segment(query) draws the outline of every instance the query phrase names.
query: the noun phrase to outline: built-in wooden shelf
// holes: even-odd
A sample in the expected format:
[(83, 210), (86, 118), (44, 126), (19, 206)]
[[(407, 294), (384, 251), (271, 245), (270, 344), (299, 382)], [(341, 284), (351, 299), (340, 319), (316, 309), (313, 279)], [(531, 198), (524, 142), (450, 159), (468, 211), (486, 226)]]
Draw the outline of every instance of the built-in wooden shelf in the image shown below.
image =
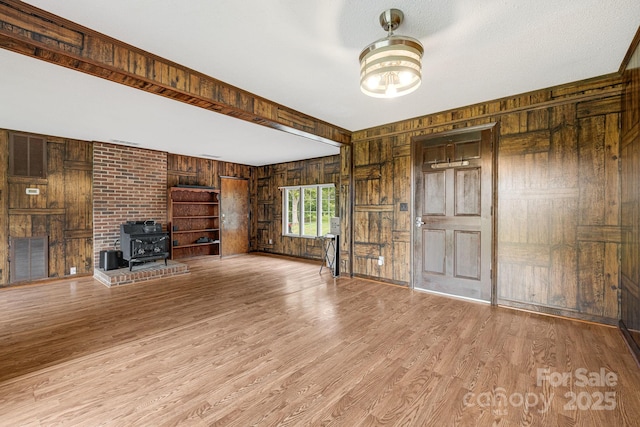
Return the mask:
[[(169, 222), (168, 226), (171, 242), (171, 258), (176, 259), (207, 255), (220, 256), (220, 198), (218, 189), (191, 187), (173, 187), (169, 189), (168, 202)], [(207, 242), (197, 242), (201, 238), (212, 240)]]
[(173, 249), (178, 249), (195, 247), (199, 246), (214, 245), (219, 245), (219, 241), (214, 241), (216, 242), (197, 243), (183, 245), (175, 246), (174, 245)]
[(219, 229), (197, 229), (192, 230), (187, 230), (181, 231), (177, 230), (173, 231), (173, 234), (192, 233), (197, 233), (201, 232), (205, 233), (206, 232), (210, 232), (219, 231)]

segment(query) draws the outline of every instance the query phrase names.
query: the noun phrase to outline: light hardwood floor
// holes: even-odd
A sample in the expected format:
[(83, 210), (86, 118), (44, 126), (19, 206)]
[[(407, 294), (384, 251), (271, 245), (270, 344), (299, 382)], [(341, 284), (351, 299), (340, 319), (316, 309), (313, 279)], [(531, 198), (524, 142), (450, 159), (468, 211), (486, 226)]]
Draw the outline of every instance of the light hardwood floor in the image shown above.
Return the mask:
[[(158, 426), (163, 425), (223, 426), (320, 425), (353, 426), (386, 425), (432, 426), (451, 425), (637, 426), (640, 422), (640, 372), (616, 328), (561, 319), (442, 297), (360, 279), (333, 279), (327, 269), (319, 276), (319, 264), (261, 255), (252, 255), (219, 260), (199, 259), (188, 261), (191, 274), (108, 289), (90, 277), (0, 290), (0, 425)], [(608, 376), (608, 386), (594, 383), (601, 372)], [(582, 372), (592, 377), (592, 385), (581, 386)]]

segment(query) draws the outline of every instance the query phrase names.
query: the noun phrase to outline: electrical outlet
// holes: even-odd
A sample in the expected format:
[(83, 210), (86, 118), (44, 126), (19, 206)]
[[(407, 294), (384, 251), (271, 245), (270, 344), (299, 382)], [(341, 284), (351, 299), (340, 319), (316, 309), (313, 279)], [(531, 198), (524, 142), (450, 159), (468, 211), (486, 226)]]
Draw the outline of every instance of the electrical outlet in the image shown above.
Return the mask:
[(272, 245), (273, 243), (273, 239), (269, 239), (268, 242), (269, 245)]
[(378, 265), (381, 266), (384, 264), (384, 258), (383, 256), (379, 256), (378, 259)]
[(76, 267), (71, 267), (70, 270), (70, 274), (72, 275), (74, 275), (78, 272), (77, 271)]

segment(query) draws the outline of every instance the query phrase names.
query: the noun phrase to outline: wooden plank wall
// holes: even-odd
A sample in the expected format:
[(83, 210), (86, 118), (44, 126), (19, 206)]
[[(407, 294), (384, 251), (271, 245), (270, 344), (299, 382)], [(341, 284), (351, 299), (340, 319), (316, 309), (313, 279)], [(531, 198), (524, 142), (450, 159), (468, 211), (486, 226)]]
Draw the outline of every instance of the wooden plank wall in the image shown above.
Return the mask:
[[(174, 154), (168, 154), (167, 165), (167, 188), (179, 185), (193, 185), (213, 187), (220, 190), (220, 177), (230, 177), (245, 178), (249, 180), (250, 203), (250, 251), (257, 250), (257, 215), (256, 215), (258, 203), (255, 196), (257, 189), (257, 182), (256, 178), (255, 167), (226, 162), (180, 155)], [(222, 193), (220, 197), (225, 197)]]
[[(410, 212), (400, 211), (400, 204), (411, 201), (410, 173), (411, 167), (410, 149), (413, 137), (495, 122), (499, 123), (497, 190), (497, 282), (499, 303), (506, 305), (612, 323), (618, 316), (619, 249), (621, 240), (619, 152), (622, 79), (616, 76), (607, 77), (556, 87), (356, 132), (353, 136), (353, 274), (410, 286), (410, 244), (412, 228)], [(385, 265), (377, 266), (377, 256), (385, 256)]]
[[(336, 189), (340, 189), (340, 181), (341, 167), (340, 156), (336, 155), (322, 158), (257, 167), (257, 249), (261, 251), (300, 257), (322, 259), (322, 249), (320, 243), (314, 239), (298, 238), (287, 237), (282, 235), (282, 193), (278, 187), (288, 186), (335, 183)], [(273, 243), (269, 243), (270, 238)]]
[(10, 271), (9, 258), (9, 199), (8, 176), (9, 154), (9, 132), (1, 129), (0, 134), (0, 286), (7, 285), (10, 280), (9, 275)]
[(341, 147), (340, 156), (341, 165), (340, 166), (340, 191), (336, 194), (339, 198), (339, 216), (341, 220), (340, 255), (339, 259), (340, 263), (340, 275), (352, 275), (352, 261), (351, 256), (353, 239), (352, 241), (353, 217), (352, 213), (353, 199), (353, 187), (351, 183), (351, 177), (353, 173), (353, 150), (351, 145), (345, 145)]
[[(410, 210), (400, 211), (401, 202), (410, 206), (411, 198), (410, 189), (411, 183), (410, 136), (402, 134), (369, 139), (353, 144), (353, 198), (354, 202), (353, 217), (353, 270), (354, 274), (406, 285), (410, 279), (408, 260), (410, 256), (410, 234), (411, 214)], [(378, 263), (379, 256), (383, 256), (385, 261), (381, 267)]]
[[(10, 282), (9, 273), (8, 248), (10, 239), (14, 237), (29, 237), (43, 235), (49, 235), (49, 277), (62, 277), (70, 274), (70, 267), (76, 267), (78, 274), (88, 274), (93, 272), (92, 250), (93, 246), (92, 177), (92, 143), (62, 138), (47, 137), (48, 170), (46, 179), (36, 179), (7, 176), (9, 131), (0, 129), (0, 150), (2, 158), (0, 165), (0, 187), (3, 200), (3, 210), (0, 215), (0, 239), (4, 242), (0, 249), (0, 264), (1, 272), (0, 285), (6, 285)], [(27, 187), (40, 189), (40, 194), (36, 196), (28, 196), (25, 191)]]
[(587, 318), (615, 320), (618, 316), (620, 227), (620, 195), (619, 154), (620, 96), (559, 105), (543, 109), (504, 115), (500, 118), (501, 130), (498, 153), (498, 298), (500, 303), (526, 308), (544, 307), (561, 315), (574, 310)]
[(625, 92), (623, 98), (623, 107), (621, 149), (622, 175), (622, 225), (621, 278), (621, 319), (629, 330), (637, 348), (640, 344), (640, 45), (638, 45), (625, 73)]

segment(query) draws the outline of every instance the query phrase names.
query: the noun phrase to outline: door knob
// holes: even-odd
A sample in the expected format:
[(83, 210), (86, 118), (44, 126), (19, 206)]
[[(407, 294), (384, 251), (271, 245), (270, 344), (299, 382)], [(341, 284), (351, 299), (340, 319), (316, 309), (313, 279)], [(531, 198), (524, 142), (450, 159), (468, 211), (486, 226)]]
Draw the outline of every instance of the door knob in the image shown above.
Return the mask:
[(417, 228), (421, 228), (421, 226), (425, 223), (422, 220), (421, 216), (417, 216), (415, 220), (415, 224)]

